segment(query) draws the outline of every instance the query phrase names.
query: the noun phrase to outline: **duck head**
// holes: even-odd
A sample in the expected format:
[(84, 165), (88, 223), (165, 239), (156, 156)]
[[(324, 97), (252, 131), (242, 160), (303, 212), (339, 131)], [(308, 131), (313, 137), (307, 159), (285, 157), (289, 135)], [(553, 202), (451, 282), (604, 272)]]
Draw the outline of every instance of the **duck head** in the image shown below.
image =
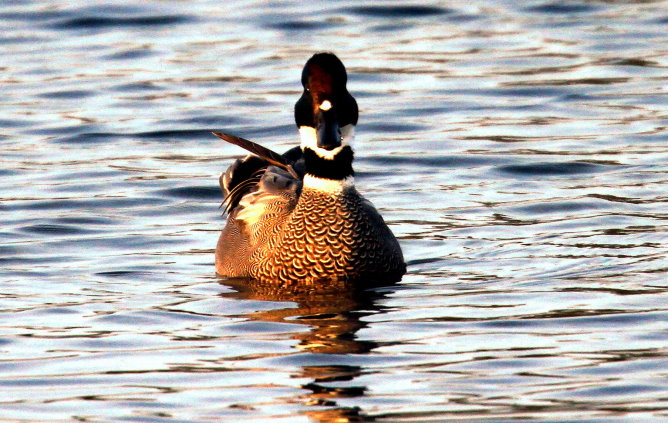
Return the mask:
[(295, 120), (300, 132), (301, 146), (305, 160), (306, 172), (314, 176), (329, 179), (343, 179), (353, 175), (352, 167), (353, 153), (350, 145), (353, 140), (355, 127), (358, 119), (358, 108), (355, 100), (346, 88), (347, 78), (346, 69), (340, 60), (332, 53), (317, 53), (308, 60), (304, 67), (301, 80), (305, 91), (295, 105)]

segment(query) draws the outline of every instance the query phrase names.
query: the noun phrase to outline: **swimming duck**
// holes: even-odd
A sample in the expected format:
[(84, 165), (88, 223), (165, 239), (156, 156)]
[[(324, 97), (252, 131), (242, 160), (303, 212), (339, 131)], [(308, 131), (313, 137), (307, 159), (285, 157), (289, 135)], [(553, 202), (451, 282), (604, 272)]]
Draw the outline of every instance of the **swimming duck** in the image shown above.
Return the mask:
[(293, 109), (302, 144), (281, 155), (242, 138), (220, 133), (213, 133), (225, 140), (241, 146), (254, 153), (236, 161), (219, 178), (228, 217), (226, 225), (220, 235), (216, 250), (216, 271), (220, 276), (249, 278), (270, 283), (318, 285), (325, 283), (339, 283), (369, 286), (400, 280), (406, 269), (400, 245), (374, 206), (355, 189), (354, 181), (352, 140), (358, 119), (358, 105), (347, 89), (347, 73), (342, 63), (333, 53), (319, 53), (312, 56), (304, 66), (301, 81), (305, 90)]

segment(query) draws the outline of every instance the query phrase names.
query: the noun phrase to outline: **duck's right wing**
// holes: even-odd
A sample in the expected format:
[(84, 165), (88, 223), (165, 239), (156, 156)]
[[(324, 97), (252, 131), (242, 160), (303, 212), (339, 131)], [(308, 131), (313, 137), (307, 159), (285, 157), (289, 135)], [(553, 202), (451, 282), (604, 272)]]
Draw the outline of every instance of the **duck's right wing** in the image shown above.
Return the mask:
[[(248, 277), (253, 254), (260, 248), (265, 248), (275, 234), (280, 231), (295, 207), (302, 187), (302, 179), (295, 178), (283, 169), (275, 166), (267, 166), (267, 163), (255, 156), (247, 156), (246, 158), (236, 161), (221, 177), (221, 187), (224, 193), (228, 192), (227, 199), (228, 217), (226, 227), (222, 230), (216, 250), (216, 264), (217, 272), (222, 275)], [(245, 180), (241, 175), (253, 175)]]
[(226, 141), (239, 146), (253, 153), (242, 159), (237, 160), (219, 177), (219, 182), (224, 198), (223, 204), (227, 213), (232, 214), (245, 196), (258, 190), (260, 182), (271, 165), (274, 169), (268, 174), (263, 183), (269, 192), (279, 192), (289, 185), (299, 184), (304, 176), (304, 162), (302, 152), (299, 147), (294, 147), (282, 155), (251, 141), (232, 135), (217, 132), (213, 132), (214, 135)]
[(293, 177), (297, 178), (298, 176), (292, 168), (291, 163), (287, 161), (285, 157), (269, 149), (249, 140), (234, 135), (217, 132), (212, 132), (212, 134), (228, 142), (241, 147), (261, 158), (273, 165), (284, 169), (290, 173)]
[(243, 196), (231, 214), (234, 219), (242, 221), (247, 225), (256, 225), (261, 224), (269, 219), (283, 218), (291, 213), (295, 206), (302, 187), (302, 181), (293, 177), (283, 169), (273, 166), (268, 166), (264, 171), (255, 184), (255, 189)]

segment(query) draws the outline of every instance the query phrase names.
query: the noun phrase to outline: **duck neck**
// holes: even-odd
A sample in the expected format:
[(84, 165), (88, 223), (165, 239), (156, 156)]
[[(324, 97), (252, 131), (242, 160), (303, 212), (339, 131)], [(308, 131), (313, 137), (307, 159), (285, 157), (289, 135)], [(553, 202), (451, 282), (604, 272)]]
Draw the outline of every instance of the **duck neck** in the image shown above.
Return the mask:
[(343, 146), (331, 157), (325, 157), (309, 147), (303, 148), (303, 154), (306, 174), (317, 178), (333, 180), (343, 180), (349, 177), (354, 177), (354, 172), (352, 167), (353, 157), (353, 149), (349, 146)]
[(314, 190), (329, 195), (337, 195), (346, 190), (354, 187), (354, 176), (349, 176), (343, 179), (331, 179), (321, 178), (307, 173), (304, 177), (303, 184), (303, 188), (306, 190)]

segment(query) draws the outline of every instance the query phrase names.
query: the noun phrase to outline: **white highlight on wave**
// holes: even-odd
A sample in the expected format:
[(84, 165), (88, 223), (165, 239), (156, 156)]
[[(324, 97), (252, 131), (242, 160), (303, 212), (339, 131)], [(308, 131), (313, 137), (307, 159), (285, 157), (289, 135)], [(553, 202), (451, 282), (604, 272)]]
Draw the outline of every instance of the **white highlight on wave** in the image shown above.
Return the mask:
[(326, 159), (333, 159), (335, 155), (339, 153), (345, 145), (352, 145), (354, 138), (355, 125), (349, 124), (340, 128), (342, 139), (342, 145), (331, 150), (324, 149), (317, 146), (317, 133), (314, 127), (304, 126), (299, 127), (299, 131), (301, 142), (302, 151), (305, 147), (308, 147), (315, 152), (320, 157)]

